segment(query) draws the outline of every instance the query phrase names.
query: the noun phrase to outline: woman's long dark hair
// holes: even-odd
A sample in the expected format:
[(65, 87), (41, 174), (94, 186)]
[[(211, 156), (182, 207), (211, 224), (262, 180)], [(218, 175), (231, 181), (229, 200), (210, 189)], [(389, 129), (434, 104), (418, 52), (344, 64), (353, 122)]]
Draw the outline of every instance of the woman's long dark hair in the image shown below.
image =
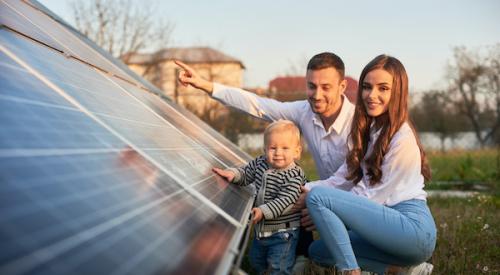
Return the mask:
[[(352, 147), (347, 156), (348, 174), (347, 179), (352, 181), (357, 184), (363, 178), (363, 172), (360, 165), (364, 159), (367, 168), (367, 172), (370, 179), (370, 186), (380, 182), (382, 175), (381, 165), (386, 154), (391, 140), (394, 135), (405, 122), (409, 124), (413, 131), (420, 150), (421, 160), (421, 172), (427, 182), (431, 177), (430, 167), (427, 162), (426, 156), (414, 127), (409, 118), (408, 109), (408, 78), (404, 67), (400, 61), (393, 57), (385, 55), (379, 55), (365, 66), (359, 79), (357, 102), (350, 135), (349, 135), (352, 142)], [(379, 136), (373, 147), (373, 152), (366, 158), (368, 144), (370, 137), (370, 127), (375, 118), (368, 115), (362, 99), (363, 82), (367, 74), (375, 69), (382, 69), (390, 73), (393, 77), (392, 89), (387, 112), (384, 113), (377, 117), (377, 125), (381, 125), (381, 131)]]

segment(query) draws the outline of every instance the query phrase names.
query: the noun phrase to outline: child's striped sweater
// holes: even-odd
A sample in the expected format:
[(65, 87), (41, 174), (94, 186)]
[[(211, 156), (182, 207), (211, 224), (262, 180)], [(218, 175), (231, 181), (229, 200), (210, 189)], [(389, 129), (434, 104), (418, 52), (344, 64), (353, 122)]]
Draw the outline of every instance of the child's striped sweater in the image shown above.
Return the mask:
[(275, 169), (269, 166), (266, 160), (265, 156), (260, 156), (241, 168), (234, 168), (230, 169), (236, 174), (233, 183), (244, 186), (250, 184), (254, 184), (257, 190), (257, 195), (255, 205), (263, 211), (264, 218), (260, 223), (260, 228), (259, 233), (266, 233), (279, 231), (286, 229), (298, 228), (300, 225), (300, 212), (290, 212), (292, 207), (297, 200), (300, 194), (300, 187), (306, 183), (306, 179), (303, 171), (300, 166), (294, 163), (285, 169)]

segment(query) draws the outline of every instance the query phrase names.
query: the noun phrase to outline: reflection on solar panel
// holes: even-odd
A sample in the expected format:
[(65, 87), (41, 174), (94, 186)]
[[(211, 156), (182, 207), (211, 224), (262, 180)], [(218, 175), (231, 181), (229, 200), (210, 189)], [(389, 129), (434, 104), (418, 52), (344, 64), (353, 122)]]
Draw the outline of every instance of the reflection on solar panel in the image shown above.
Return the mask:
[(253, 198), (252, 190), (233, 187), (211, 173), (211, 168), (243, 165), (250, 158), (232, 144), (184, 109), (155, 95), (152, 87), (66, 25), (35, 1), (0, 0), (0, 274), (73, 274), (215, 274), (228, 273), (237, 253)]

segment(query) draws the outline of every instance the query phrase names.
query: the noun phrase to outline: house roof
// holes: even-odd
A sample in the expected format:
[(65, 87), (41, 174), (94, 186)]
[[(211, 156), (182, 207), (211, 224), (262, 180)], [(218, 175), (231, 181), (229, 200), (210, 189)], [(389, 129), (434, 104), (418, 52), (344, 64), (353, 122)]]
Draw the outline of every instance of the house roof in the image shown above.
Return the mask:
[(270, 81), (269, 84), (269, 90), (274, 91), (281, 92), (285, 93), (300, 92), (304, 91), (306, 86), (306, 81), (304, 76), (285, 76), (283, 77), (277, 77)]
[(127, 53), (122, 59), (126, 61), (127, 64), (148, 64), (164, 60), (171, 60), (175, 59), (180, 60), (186, 63), (238, 63), (244, 68), (243, 63), (239, 60), (209, 47), (186, 47), (184, 48), (168, 48), (160, 50), (154, 53)]
[(344, 90), (344, 94), (351, 102), (355, 103), (357, 101), (358, 85), (358, 81), (348, 76), (345, 77), (345, 78), (347, 82), (347, 86), (345, 92)]
[(352, 78), (353, 77), (346, 76), (345, 78), (347, 82), (346, 92), (347, 91), (352, 91), (357, 93), (358, 85), (358, 81)]

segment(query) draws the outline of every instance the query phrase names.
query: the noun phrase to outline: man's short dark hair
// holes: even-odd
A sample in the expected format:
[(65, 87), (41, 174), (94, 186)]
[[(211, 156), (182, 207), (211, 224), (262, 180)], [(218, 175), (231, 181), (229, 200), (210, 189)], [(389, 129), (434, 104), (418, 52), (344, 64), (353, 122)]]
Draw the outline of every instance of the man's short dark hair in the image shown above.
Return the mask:
[(332, 67), (338, 71), (341, 77), (341, 79), (343, 79), (345, 75), (345, 69), (344, 64), (341, 58), (336, 55), (336, 54), (328, 52), (323, 52), (312, 57), (309, 62), (307, 66), (307, 70), (319, 70)]

